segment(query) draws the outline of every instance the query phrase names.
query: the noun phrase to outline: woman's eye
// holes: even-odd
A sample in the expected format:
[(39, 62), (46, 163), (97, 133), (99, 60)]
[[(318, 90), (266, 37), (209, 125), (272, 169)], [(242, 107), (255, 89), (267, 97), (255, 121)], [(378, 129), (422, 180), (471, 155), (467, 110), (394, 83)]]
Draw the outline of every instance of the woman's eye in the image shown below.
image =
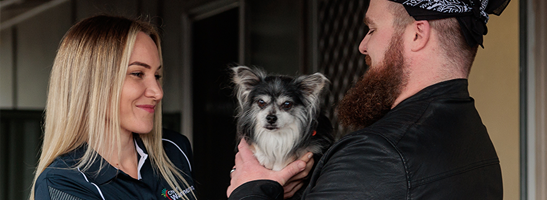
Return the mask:
[(155, 75), (156, 80), (158, 80), (162, 78), (162, 76), (160, 75)]
[(132, 73), (131, 74), (131, 75), (141, 78), (144, 74), (145, 73), (139, 72), (134, 72)]
[(257, 104), (260, 108), (264, 108), (266, 106), (266, 102), (264, 100), (260, 99), (258, 101), (257, 99)]
[(367, 34), (369, 35), (373, 33), (375, 31), (371, 29), (370, 29)]
[(293, 106), (293, 102), (287, 101), (285, 102), (281, 105), (281, 107), (282, 109), (287, 111), (291, 109)]

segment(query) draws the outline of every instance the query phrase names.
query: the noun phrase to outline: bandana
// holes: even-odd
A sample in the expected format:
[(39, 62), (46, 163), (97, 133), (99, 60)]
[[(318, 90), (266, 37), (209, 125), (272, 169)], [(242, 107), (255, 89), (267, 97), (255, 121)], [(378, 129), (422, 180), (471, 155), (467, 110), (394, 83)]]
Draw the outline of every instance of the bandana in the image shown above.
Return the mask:
[(483, 48), (483, 35), (487, 35), (487, 29), (486, 24), (489, 18), (488, 14), (494, 14), (499, 16), (510, 2), (510, 0), (390, 0), (394, 2), (401, 3), (405, 8), (409, 14), (417, 20), (431, 20), (455, 17), (460, 24), (463, 35), (467, 42), (470, 46), (481, 45)]

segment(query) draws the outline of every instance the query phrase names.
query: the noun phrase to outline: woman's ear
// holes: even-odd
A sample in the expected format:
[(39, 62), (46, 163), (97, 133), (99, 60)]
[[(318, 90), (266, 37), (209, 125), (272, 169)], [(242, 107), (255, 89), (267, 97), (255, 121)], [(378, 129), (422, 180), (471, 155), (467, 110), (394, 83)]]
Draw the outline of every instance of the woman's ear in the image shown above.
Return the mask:
[(429, 22), (426, 20), (419, 20), (421, 21), (417, 21), (413, 22), (412, 27), (412, 31), (413, 37), (411, 43), (411, 51), (418, 51), (426, 47), (431, 37), (431, 28)]

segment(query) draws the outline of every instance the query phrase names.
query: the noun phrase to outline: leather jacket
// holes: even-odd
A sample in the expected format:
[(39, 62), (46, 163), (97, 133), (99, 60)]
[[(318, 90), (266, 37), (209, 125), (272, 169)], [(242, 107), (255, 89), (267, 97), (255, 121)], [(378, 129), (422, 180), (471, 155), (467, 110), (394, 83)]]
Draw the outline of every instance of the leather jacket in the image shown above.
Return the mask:
[[(467, 89), (468, 82), (464, 79), (457, 79), (436, 84), (428, 87), (400, 103), (382, 118), (370, 126), (345, 136), (335, 143), (318, 162), (302, 199), (444, 199), (502, 199), (502, 181), (499, 161), (493, 145), (470, 96)], [(283, 199), (283, 188), (277, 182), (262, 180), (245, 183), (235, 190), (229, 199)]]

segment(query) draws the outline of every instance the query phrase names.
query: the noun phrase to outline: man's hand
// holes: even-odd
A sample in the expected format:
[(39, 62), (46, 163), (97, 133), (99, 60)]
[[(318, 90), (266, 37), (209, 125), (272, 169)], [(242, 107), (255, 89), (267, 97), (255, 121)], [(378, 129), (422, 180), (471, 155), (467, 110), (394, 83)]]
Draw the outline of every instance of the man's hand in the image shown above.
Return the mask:
[(313, 153), (309, 152), (308, 152), (299, 159), (307, 163), (305, 170), (302, 171), (291, 178), (289, 179), (285, 185), (283, 185), (284, 191), (284, 198), (286, 199), (292, 197), (304, 184), (304, 180), (306, 179), (314, 164)]
[[(277, 182), (284, 186), (289, 180), (293, 183), (293, 180), (300, 180), (308, 174), (312, 167), (308, 167), (311, 153), (307, 154), (300, 159), (293, 162), (280, 171), (273, 171), (266, 168), (261, 165), (253, 154), (245, 140), (243, 138), (240, 142), (238, 147), (239, 151), (236, 155), (235, 160), (235, 170), (231, 173), (231, 177), (230, 185), (227, 190), (227, 196), (229, 197), (234, 190), (241, 185), (247, 182), (255, 180), (272, 180)], [(285, 190), (289, 189), (292, 194), (299, 189), (294, 189), (300, 184), (296, 183), (292, 188), (284, 188)], [(304, 174), (300, 173), (307, 169)], [(311, 161), (311, 166), (314, 164)], [(302, 187), (301, 183), (299, 187)]]

